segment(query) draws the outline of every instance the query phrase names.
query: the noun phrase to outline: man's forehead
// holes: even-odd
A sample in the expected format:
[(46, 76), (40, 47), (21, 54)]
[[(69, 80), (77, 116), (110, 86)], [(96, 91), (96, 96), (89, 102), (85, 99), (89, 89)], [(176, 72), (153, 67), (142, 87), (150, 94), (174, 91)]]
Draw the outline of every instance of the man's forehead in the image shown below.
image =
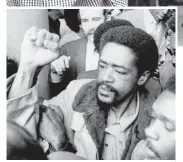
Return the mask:
[(160, 95), (154, 103), (153, 106), (153, 112), (154, 112), (159, 116), (164, 116), (164, 117), (169, 119), (175, 121), (175, 94), (167, 90), (165, 91), (161, 94)]

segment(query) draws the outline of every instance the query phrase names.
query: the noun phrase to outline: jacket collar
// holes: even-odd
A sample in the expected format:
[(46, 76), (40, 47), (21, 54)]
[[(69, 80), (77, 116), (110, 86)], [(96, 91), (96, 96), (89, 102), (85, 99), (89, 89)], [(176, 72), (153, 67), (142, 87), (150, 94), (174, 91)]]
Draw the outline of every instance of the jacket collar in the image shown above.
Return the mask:
[[(103, 145), (105, 134), (105, 129), (107, 125), (107, 123), (108, 111), (110, 107), (106, 105), (102, 105), (98, 100), (96, 94), (97, 96), (97, 87), (96, 80), (95, 80), (86, 84), (82, 87), (81, 88), (75, 97), (74, 101), (72, 106), (74, 111), (80, 112), (85, 114), (83, 116), (85, 121), (86, 127), (90, 134), (96, 146), (99, 153), (99, 158), (101, 158), (102, 153), (103, 149)], [(135, 146), (141, 139), (145, 138), (144, 129), (149, 123), (148, 123), (150, 119), (149, 118), (148, 114), (149, 104), (150, 106), (149, 100), (146, 95), (140, 95), (140, 106), (138, 118), (133, 122), (131, 130), (127, 141), (126, 142), (126, 146), (124, 152), (122, 156), (122, 159), (129, 159), (131, 158), (131, 154)]]

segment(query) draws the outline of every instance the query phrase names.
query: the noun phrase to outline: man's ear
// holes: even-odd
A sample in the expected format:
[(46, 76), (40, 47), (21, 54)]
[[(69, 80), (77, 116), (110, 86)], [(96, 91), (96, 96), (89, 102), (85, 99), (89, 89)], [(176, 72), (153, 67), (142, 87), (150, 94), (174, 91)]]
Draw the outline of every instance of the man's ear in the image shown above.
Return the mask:
[(137, 84), (140, 86), (145, 84), (148, 79), (149, 78), (151, 73), (149, 72), (151, 71), (145, 71), (140, 77), (138, 80)]

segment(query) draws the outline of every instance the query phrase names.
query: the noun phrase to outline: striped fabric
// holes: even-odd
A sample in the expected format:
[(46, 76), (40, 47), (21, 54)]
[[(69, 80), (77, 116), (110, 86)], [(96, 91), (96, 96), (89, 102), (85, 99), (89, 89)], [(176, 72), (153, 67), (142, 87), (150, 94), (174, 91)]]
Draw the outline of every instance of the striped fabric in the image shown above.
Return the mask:
[(52, 6), (59, 7), (70, 7), (74, 4), (76, 0), (6, 0), (7, 7), (8, 6), (13, 7), (11, 6), (16, 6), (21, 7), (19, 6), (26, 7), (54, 7)]
[(101, 0), (76, 0), (76, 4), (75, 2), (74, 6), (100, 6), (101, 5), (101, 1), (100, 3)]
[(75, 2), (74, 6), (115, 6), (113, 7), (122, 6), (128, 6), (128, 0), (76, 0), (76, 4)]
[(111, 0), (112, 6), (116, 6), (114, 7), (121, 6), (128, 6), (128, 1), (126, 0)]
[(120, 6), (128, 6), (128, 0), (6, 0), (7, 7), (8, 6), (13, 7), (11, 6), (16, 6), (21, 7), (19, 6), (26, 7), (54, 7), (52, 6), (59, 7), (63, 7), (80, 6), (115, 6), (113, 7)]

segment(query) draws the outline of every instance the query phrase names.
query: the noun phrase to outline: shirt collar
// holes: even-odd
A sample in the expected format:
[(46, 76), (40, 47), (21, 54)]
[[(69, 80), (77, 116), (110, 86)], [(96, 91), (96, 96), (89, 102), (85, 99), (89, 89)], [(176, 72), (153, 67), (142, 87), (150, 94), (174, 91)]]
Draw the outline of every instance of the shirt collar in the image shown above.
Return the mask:
[(126, 110), (123, 115), (120, 119), (120, 121), (115, 122), (114, 117), (116, 118), (114, 111), (113, 112), (110, 108), (108, 120), (109, 127), (112, 125), (116, 125), (116, 123), (120, 124), (121, 130), (124, 131), (129, 128), (129, 127), (136, 119), (138, 115), (140, 106), (139, 107), (140, 101), (139, 91), (138, 93), (137, 91), (137, 103), (136, 110), (134, 114), (130, 116), (126, 113), (128, 112)]

